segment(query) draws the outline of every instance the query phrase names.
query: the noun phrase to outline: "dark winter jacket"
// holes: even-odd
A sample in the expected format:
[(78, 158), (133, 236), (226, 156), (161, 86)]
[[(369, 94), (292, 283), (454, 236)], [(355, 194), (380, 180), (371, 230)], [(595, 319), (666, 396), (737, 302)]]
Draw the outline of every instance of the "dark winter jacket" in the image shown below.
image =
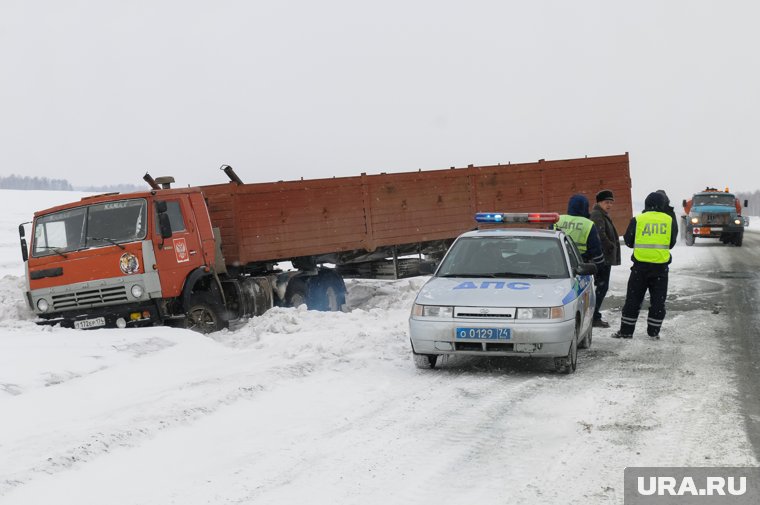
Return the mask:
[[(596, 225), (593, 225), (587, 241), (587, 249), (583, 256), (583, 260), (587, 262), (592, 262), (598, 265), (604, 265), (604, 255), (601, 242), (599, 236), (599, 232)], [(576, 194), (571, 197), (568, 203), (567, 215), (584, 217), (590, 219), (588, 198), (581, 194)]]
[(619, 234), (616, 229), (613, 222), (609, 216), (599, 204), (596, 204), (591, 212), (590, 217), (597, 227), (602, 248), (604, 255), (605, 264), (613, 266), (621, 264), (621, 250), (619, 238)]
[[(645, 201), (645, 208), (643, 212), (647, 212), (654, 211), (668, 214), (667, 209), (667, 198), (660, 193), (653, 192), (648, 195)], [(636, 231), (636, 217), (631, 219), (624, 235), (624, 242), (630, 248), (634, 247)], [(678, 233), (677, 221), (674, 213), (671, 217), (672, 223), (671, 229), (670, 250), (674, 247), (677, 241)], [(657, 268), (667, 268), (673, 258), (664, 264), (655, 264), (640, 262), (632, 256), (634, 266), (639, 265), (650, 265)]]

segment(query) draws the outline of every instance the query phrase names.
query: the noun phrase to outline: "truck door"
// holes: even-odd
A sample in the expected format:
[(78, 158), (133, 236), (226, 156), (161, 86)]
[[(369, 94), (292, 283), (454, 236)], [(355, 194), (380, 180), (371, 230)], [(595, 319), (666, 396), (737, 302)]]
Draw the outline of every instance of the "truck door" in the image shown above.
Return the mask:
[(167, 213), (171, 222), (172, 234), (170, 238), (163, 239), (160, 232), (155, 204), (154, 205), (154, 226), (152, 231), (154, 238), (154, 249), (156, 257), (156, 263), (164, 297), (175, 297), (180, 295), (186, 278), (190, 272), (204, 264), (203, 256), (201, 252), (199, 236), (187, 198), (183, 194), (161, 198), (167, 205)]

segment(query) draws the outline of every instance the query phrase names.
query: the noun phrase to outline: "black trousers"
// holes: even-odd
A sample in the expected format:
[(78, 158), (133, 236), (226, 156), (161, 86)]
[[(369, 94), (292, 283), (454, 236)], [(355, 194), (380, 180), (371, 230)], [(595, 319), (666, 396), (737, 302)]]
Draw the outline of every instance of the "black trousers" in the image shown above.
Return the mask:
[(605, 264), (605, 265), (597, 267), (597, 273), (595, 276), (595, 284), (596, 304), (593, 319), (601, 319), (600, 308), (607, 293), (608, 289), (612, 266)]
[(650, 302), (647, 321), (647, 333), (651, 336), (658, 335), (666, 313), (665, 306), (668, 284), (668, 264), (634, 263), (628, 281), (626, 298), (622, 312), (620, 333), (625, 334), (633, 334), (641, 306), (647, 291), (649, 290)]

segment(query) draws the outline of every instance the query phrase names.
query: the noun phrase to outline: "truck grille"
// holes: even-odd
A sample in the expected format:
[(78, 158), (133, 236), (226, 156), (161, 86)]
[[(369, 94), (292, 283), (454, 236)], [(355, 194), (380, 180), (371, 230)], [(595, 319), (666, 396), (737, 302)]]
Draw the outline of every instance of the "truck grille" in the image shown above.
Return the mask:
[(706, 213), (702, 215), (702, 220), (703, 224), (710, 225), (722, 225), (729, 224), (730, 215), (727, 213)]
[(76, 308), (110, 304), (120, 302), (128, 301), (125, 286), (116, 286), (114, 287), (109, 287), (81, 290), (77, 292), (53, 295), (52, 298), (54, 310), (63, 310)]

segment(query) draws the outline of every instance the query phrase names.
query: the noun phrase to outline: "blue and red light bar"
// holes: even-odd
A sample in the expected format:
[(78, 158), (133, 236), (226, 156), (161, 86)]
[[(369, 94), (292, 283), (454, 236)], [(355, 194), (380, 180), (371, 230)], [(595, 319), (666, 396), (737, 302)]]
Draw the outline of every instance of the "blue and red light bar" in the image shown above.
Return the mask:
[(559, 219), (559, 213), (499, 213), (489, 212), (487, 213), (476, 213), (475, 220), (480, 223), (493, 223), (497, 224), (504, 223), (516, 223), (545, 224), (556, 223)]

